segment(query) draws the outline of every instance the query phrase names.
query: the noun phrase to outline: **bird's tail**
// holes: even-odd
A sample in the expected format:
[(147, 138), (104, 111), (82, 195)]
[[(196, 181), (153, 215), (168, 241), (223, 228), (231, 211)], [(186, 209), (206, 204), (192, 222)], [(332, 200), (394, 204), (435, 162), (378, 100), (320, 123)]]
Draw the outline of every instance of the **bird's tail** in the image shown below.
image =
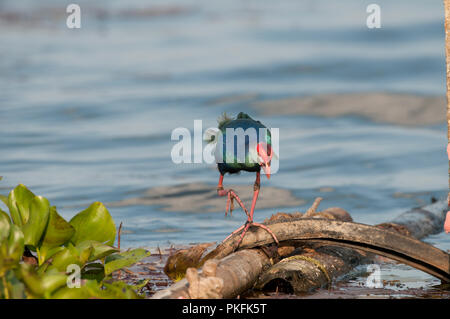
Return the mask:
[(233, 119), (229, 117), (226, 113), (227, 112), (223, 112), (223, 114), (217, 119), (218, 125), (218, 129), (220, 130), (229, 122), (233, 120)]
[(225, 112), (217, 119), (218, 124), (218, 128), (210, 128), (205, 131), (204, 137), (204, 141), (208, 143), (215, 143), (217, 142), (217, 138), (219, 134), (222, 129), (228, 122), (232, 121), (232, 117), (231, 119)]

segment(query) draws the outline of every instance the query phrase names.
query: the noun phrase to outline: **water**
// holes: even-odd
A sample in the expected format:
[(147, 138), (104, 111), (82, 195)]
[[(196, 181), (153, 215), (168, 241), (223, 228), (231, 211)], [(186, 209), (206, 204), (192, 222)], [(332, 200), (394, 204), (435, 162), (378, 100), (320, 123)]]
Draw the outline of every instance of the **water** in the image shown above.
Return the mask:
[[(204, 129), (216, 125), (216, 118), (224, 111), (234, 114), (245, 110), (270, 127), (280, 128), (280, 172), (261, 184), (288, 189), (307, 202), (303, 207), (276, 209), (288, 211), (307, 209), (317, 195), (324, 197), (323, 207), (340, 206), (349, 211), (356, 221), (373, 224), (383, 222), (412, 207), (428, 203), (431, 197), (445, 197), (447, 187), (446, 124), (429, 127), (403, 127), (374, 123), (358, 117), (325, 118), (310, 116), (263, 116), (250, 107), (251, 102), (320, 93), (381, 91), (436, 95), (445, 94), (445, 63), (442, 1), (376, 1), (382, 7), (382, 30), (368, 30), (365, 25), (367, 3), (363, 1), (244, 1), (232, 0), (217, 2), (193, 0), (167, 1), (77, 1), (82, 10), (82, 29), (67, 30), (65, 7), (56, 0), (15, 2), (2, 0), (0, 5), (0, 175), (4, 176), (0, 190), (4, 194), (21, 182), (34, 192), (47, 197), (67, 220), (93, 201), (111, 202), (129, 198), (148, 188), (185, 183), (206, 182), (214, 189), (219, 176), (213, 165), (195, 164), (175, 165), (171, 160), (171, 131), (178, 126), (193, 129), (194, 119), (202, 119)], [(230, 218), (224, 218), (223, 211), (208, 213), (167, 212), (156, 206), (127, 206), (109, 208), (116, 222), (124, 222), (123, 247), (166, 246), (180, 243), (218, 241), (244, 222), (244, 214), (237, 212)], [(226, 177), (225, 184), (253, 184), (253, 175)], [(450, 249), (449, 237), (440, 233), (429, 240), (442, 249)], [(256, 211), (256, 220), (262, 220), (274, 213), (273, 208)]]

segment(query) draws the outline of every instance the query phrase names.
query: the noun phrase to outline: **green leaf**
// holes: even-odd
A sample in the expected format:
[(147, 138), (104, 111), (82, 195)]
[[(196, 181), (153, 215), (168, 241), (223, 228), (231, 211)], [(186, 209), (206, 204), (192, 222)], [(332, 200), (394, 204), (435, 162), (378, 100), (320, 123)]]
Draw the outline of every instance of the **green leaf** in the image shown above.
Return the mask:
[(29, 208), (31, 201), (35, 196), (31, 191), (29, 191), (27, 187), (22, 184), (20, 184), (11, 191), (8, 197), (8, 203), (7, 205), (10, 211), (11, 218), (16, 225), (21, 226), (25, 224), (28, 220), (29, 216)]
[(123, 252), (118, 254), (114, 254), (107, 257), (105, 261), (105, 274), (108, 275), (115, 271), (125, 267), (128, 267), (139, 261), (144, 258), (150, 255), (150, 252), (146, 251), (146, 250), (141, 248), (137, 248), (132, 250)]
[(15, 268), (18, 266), (24, 251), (24, 237), (22, 232), (17, 225), (11, 224), (10, 230), (8, 238), (3, 241), (0, 245), (0, 278), (5, 275), (5, 272), (9, 269)]
[(11, 224), (10, 219), (7, 213), (6, 213), (0, 209), (0, 245), (6, 238), (10, 237), (9, 236)]
[(21, 228), (24, 234), (25, 240), (25, 245), (36, 247), (43, 235), (48, 222), (50, 213), (50, 205), (49, 201), (45, 198), (40, 196), (35, 196), (31, 201), (29, 209), (29, 217), (28, 222)]
[(94, 280), (87, 280), (87, 282), (79, 288), (72, 288), (65, 287), (60, 289), (53, 294), (50, 298), (57, 299), (86, 299), (90, 298), (111, 299), (132, 299), (143, 298), (136, 294), (132, 287), (122, 282), (106, 283), (101, 284)]
[(69, 246), (64, 248), (52, 256), (50, 264), (46, 269), (46, 272), (51, 271), (49, 270), (55, 269), (61, 272), (66, 272), (67, 266), (72, 265), (70, 264), (75, 264), (81, 267), (84, 265), (80, 259), (80, 252), (73, 246), (70, 243)]
[(0, 282), (0, 298), (9, 299), (25, 299), (26, 297), (24, 284), (17, 277), (14, 270), (9, 270), (5, 275)]
[(131, 285), (128, 286), (131, 286), (135, 291), (139, 291), (147, 285), (150, 280), (150, 279), (143, 279), (139, 281), (139, 283)]
[(94, 247), (90, 246), (86, 248), (85, 249), (80, 251), (80, 255), (79, 259), (82, 265), (86, 264), (90, 258), (91, 255), (93, 251), (93, 248)]
[(86, 209), (74, 216), (69, 223), (77, 230), (71, 240), (76, 245), (87, 240), (94, 240), (109, 245), (113, 245), (114, 243), (116, 232), (116, 228), (113, 219), (104, 205), (99, 202), (95, 202)]
[(60, 246), (68, 242), (75, 232), (74, 228), (63, 218), (57, 213), (56, 209), (53, 205), (52, 207), (50, 207), (48, 224), (43, 238), (41, 246), (39, 250), (39, 264), (42, 264), (50, 255), (51, 250), (56, 247)]
[(53, 299), (80, 299), (97, 298), (101, 298), (104, 293), (101, 289), (101, 284), (94, 280), (87, 280), (87, 282), (78, 288), (74, 288), (64, 287), (56, 291), (51, 297)]
[(0, 199), (8, 208), (8, 197), (0, 194)]
[(101, 259), (109, 255), (118, 251), (118, 249), (108, 245), (106, 245), (97, 241), (89, 240), (80, 243), (75, 247), (81, 251), (82, 251), (88, 247), (92, 247), (93, 248), (92, 253), (89, 258), (88, 262), (94, 261), (98, 259)]
[(25, 284), (27, 288), (35, 298), (49, 297), (52, 292), (63, 286), (67, 284), (67, 276), (63, 273), (56, 271), (49, 271), (44, 274), (39, 276), (33, 269), (30, 265), (22, 264), (19, 269), (19, 273), (22, 280)]
[(103, 264), (99, 263), (88, 263), (82, 270), (82, 279), (95, 280), (99, 282), (103, 280), (105, 277), (104, 268)]
[(10, 230), (10, 234), (7, 243), (8, 243), (7, 256), (13, 260), (18, 263), (20, 260), (23, 254), (24, 250), (24, 237), (23, 233), (19, 227), (13, 224), (12, 223)]
[(132, 286), (126, 284), (126, 283), (120, 281), (116, 281), (112, 283), (105, 283), (103, 284), (104, 288), (103, 293), (104, 297), (110, 299), (137, 299), (141, 298), (134, 290)]

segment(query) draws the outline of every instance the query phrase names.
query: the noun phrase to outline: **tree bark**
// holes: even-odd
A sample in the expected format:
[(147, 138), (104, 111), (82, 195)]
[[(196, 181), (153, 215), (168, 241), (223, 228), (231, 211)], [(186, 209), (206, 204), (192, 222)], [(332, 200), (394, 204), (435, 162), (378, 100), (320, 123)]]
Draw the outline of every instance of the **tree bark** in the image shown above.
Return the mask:
[[(406, 263), (435, 275), (445, 281), (450, 280), (450, 259), (448, 254), (432, 246), (419, 241), (411, 236), (405, 235), (405, 232), (421, 237), (436, 231), (438, 222), (443, 222), (442, 208), (446, 206), (442, 202), (421, 208), (420, 213), (413, 209), (413, 213), (407, 212), (395, 219), (399, 224), (391, 223), (383, 224), (378, 227), (344, 221), (312, 218), (296, 218), (291, 220), (266, 224), (276, 235), (282, 245), (302, 245), (315, 243), (314, 249), (308, 249), (295, 257), (270, 267), (275, 258), (263, 250), (254, 248), (271, 244), (273, 240), (270, 234), (261, 229), (251, 229), (244, 238), (239, 251), (232, 253), (240, 234), (236, 234), (205, 257), (203, 261), (215, 258), (218, 262), (216, 276), (222, 279), (224, 283), (221, 297), (232, 298), (254, 286), (262, 272), (267, 270), (266, 274), (284, 269), (278, 277), (274, 276), (264, 279), (264, 275), (259, 279), (257, 287), (262, 288), (272, 280), (286, 280), (286, 266), (295, 265), (295, 271), (287, 273), (294, 275), (290, 277), (295, 292), (306, 291), (320, 287), (366, 260), (364, 255), (359, 250), (376, 253)], [(183, 279), (171, 287), (155, 294), (152, 298), (189, 298), (187, 291), (189, 284), (187, 280)], [(428, 219), (433, 227), (417, 227)]]
[[(271, 259), (260, 249), (245, 249), (236, 252), (218, 261), (215, 277), (223, 279), (223, 285), (221, 293), (223, 298), (232, 298), (251, 288), (258, 278), (261, 272), (271, 266)], [(184, 278), (166, 289), (156, 293), (150, 298), (155, 299), (166, 299), (191, 298), (188, 292), (189, 286), (188, 280)]]

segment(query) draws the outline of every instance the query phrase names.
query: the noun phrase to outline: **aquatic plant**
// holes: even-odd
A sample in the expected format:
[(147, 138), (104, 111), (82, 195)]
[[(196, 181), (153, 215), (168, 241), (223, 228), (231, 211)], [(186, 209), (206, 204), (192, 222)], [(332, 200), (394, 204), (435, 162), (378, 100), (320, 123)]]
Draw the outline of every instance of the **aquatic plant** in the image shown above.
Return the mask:
[(132, 265), (151, 253), (143, 249), (135, 249), (122, 252), (113, 246), (116, 235), (116, 226), (106, 207), (101, 202), (94, 202), (87, 208), (77, 214), (68, 222), (62, 217), (46, 198), (34, 194), (25, 186), (20, 184), (11, 191), (8, 196), (0, 195), (0, 199), (9, 210), (9, 214), (0, 209), (0, 298), (142, 298), (138, 291), (144, 285), (133, 286), (114, 279), (113, 272)]

